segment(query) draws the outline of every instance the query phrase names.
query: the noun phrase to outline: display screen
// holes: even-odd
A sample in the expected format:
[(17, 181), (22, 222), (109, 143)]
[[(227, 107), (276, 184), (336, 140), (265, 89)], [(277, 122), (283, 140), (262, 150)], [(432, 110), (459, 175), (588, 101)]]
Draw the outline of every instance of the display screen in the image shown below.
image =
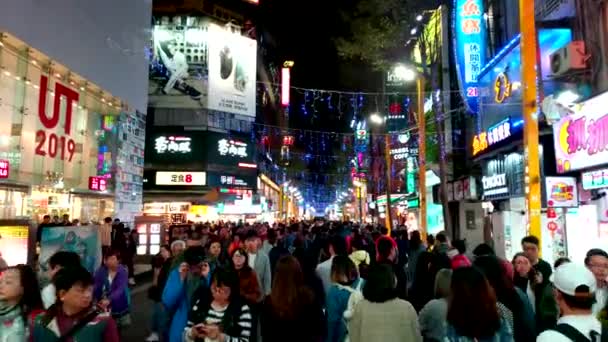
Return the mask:
[(147, 235), (142, 234), (140, 235), (139, 236), (139, 245), (143, 245), (147, 244)]
[(19, 264), (27, 264), (29, 228), (28, 226), (0, 226), (0, 252), (3, 259), (7, 262), (8, 266), (13, 266)]
[(161, 225), (159, 224), (151, 224), (150, 227), (150, 233), (153, 234), (159, 234), (161, 230)]
[(147, 245), (141, 245), (137, 247), (137, 255), (146, 255), (147, 253)]
[(150, 244), (160, 244), (160, 234), (152, 234), (154, 235), (150, 235)]

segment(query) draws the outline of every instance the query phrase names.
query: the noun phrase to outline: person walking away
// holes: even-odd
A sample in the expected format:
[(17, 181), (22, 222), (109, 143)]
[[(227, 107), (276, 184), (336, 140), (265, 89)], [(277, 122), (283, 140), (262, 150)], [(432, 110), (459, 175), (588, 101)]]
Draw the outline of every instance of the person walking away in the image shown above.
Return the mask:
[(262, 301), (264, 297), (261, 290), (254, 270), (248, 265), (248, 253), (243, 249), (238, 249), (232, 253), (232, 269), (237, 273), (239, 280), (240, 287), (239, 288), (239, 293), (249, 307), (258, 305)]
[(351, 244), (352, 248), (352, 251), (349, 257), (353, 262), (357, 268), (361, 277), (366, 278), (369, 267), (371, 263), (371, 259), (369, 253), (365, 249), (366, 246), (364, 238), (358, 233), (353, 239)]
[(346, 322), (351, 319), (354, 307), (362, 298), (361, 292), (364, 282), (359, 276), (356, 266), (350, 258), (345, 256), (336, 256), (333, 261), (332, 266), (332, 278), (333, 284), (330, 289), (326, 300), (327, 322), (327, 342), (344, 342), (348, 336)]
[(554, 329), (546, 330), (538, 336), (536, 342), (587, 341), (600, 341), (606, 339), (602, 335), (606, 330), (602, 325), (593, 312), (593, 305), (595, 301), (594, 295), (597, 288), (597, 282), (592, 272), (583, 266), (572, 263), (567, 263), (556, 269), (552, 279), (553, 283), (555, 296), (562, 315)]
[(435, 238), (435, 247), (433, 248), (433, 252), (440, 254), (447, 254), (447, 253), (450, 249), (450, 243), (448, 237), (446, 233), (442, 231), (442, 232), (437, 233), (436, 237)]
[(159, 254), (154, 257), (152, 261), (153, 279), (152, 285), (148, 290), (148, 296), (154, 303), (151, 324), (151, 334), (146, 338), (146, 342), (158, 342), (166, 329), (167, 317), (161, 300), (162, 292), (165, 286), (168, 276), (171, 260), (171, 251), (169, 245), (161, 245)]
[(120, 254), (116, 251), (109, 251), (104, 258), (104, 264), (95, 272), (94, 279), (94, 299), (102, 310), (110, 312), (117, 325), (119, 332), (122, 333), (131, 324), (130, 307), (130, 293), (128, 285), (128, 269), (120, 263)]
[(371, 341), (394, 342), (409, 341), (414, 342), (422, 340), (418, 324), (418, 318), (415, 310), (409, 302), (398, 298), (396, 278), (390, 265), (386, 264), (378, 264), (371, 267), (363, 289), (363, 299), (355, 306), (352, 317), (348, 322), (348, 331), (350, 342), (367, 342)]
[(494, 256), (487, 256), (474, 259), (474, 266), (481, 270), (492, 287), (495, 293), (497, 300), (497, 305), (502, 319), (506, 321), (513, 335), (515, 341), (533, 341), (537, 335), (534, 320), (534, 314), (526, 297), (520, 297), (513, 283), (513, 281), (505, 272), (498, 258)]
[(28, 341), (30, 332), (29, 329), (32, 324), (33, 320), (32, 316), (43, 309), (42, 302), (38, 286), (38, 282), (35, 271), (29, 266), (25, 265), (17, 265), (9, 268), (4, 272), (0, 276), (0, 341), (7, 342), (15, 342)]
[(260, 238), (255, 230), (250, 230), (247, 234), (245, 241), (245, 245), (248, 256), (248, 264), (255, 272), (258, 278), (259, 285), (264, 297), (270, 294), (272, 284), (271, 280), (270, 263), (267, 255), (258, 251), (260, 244)]
[(58, 271), (64, 268), (72, 268), (81, 265), (80, 257), (75, 252), (63, 251), (58, 251), (49, 258), (49, 269), (48, 274), (50, 281), (41, 291), (41, 296), (45, 310), (53, 305), (56, 301), (56, 291), (53, 280)]
[(448, 256), (450, 257), (452, 269), (455, 269), (459, 267), (467, 267), (472, 265), (471, 262), (465, 254), (466, 252), (466, 240), (454, 240), (452, 245), (454, 245), (452, 249), (448, 251)]
[(195, 292), (200, 286), (204, 286), (208, 287), (207, 278), (210, 274), (210, 268), (208, 264), (204, 262), (205, 256), (205, 249), (201, 246), (194, 246), (186, 249), (184, 253), (184, 260), (177, 269), (172, 269), (162, 294), (162, 301), (164, 306), (167, 310), (170, 317), (172, 317), (168, 334), (167, 342), (182, 342), (182, 336), (188, 320), (188, 314), (191, 307), (193, 296)]
[(327, 249), (330, 257), (326, 260), (318, 265), (316, 269), (316, 272), (323, 284), (325, 294), (326, 298), (332, 283), (331, 278), (331, 269), (333, 258), (337, 255), (347, 255), (346, 241), (338, 234), (331, 236), (328, 242)]
[(189, 313), (187, 325), (184, 334), (184, 342), (206, 341), (228, 341), (249, 342), (252, 333), (251, 328), (252, 324), (249, 306), (242, 302), (239, 293), (239, 282), (237, 274), (233, 271), (221, 268), (212, 274), (211, 287), (200, 287), (194, 294), (192, 307)]
[(404, 268), (399, 266), (398, 259), (399, 257), (397, 247), (394, 240), (388, 237), (384, 236), (377, 241), (377, 255), (376, 260), (377, 264), (387, 264), (392, 268), (394, 273), (397, 278), (397, 282), (396, 289), (398, 297), (405, 300), (407, 297), (407, 276)]
[(103, 256), (111, 250), (112, 240), (112, 218), (110, 217), (105, 217), (103, 223), (100, 227), (100, 236), (102, 248), (102, 254)]
[(474, 267), (461, 267), (452, 272), (451, 293), (449, 298), (448, 307), (446, 335), (445, 342), (510, 342), (514, 341), (512, 333), (509, 329), (508, 325), (500, 316), (494, 291), (482, 272)]
[(608, 271), (608, 254), (604, 251), (600, 249), (592, 249), (587, 252), (585, 259), (585, 265), (593, 274), (596, 280), (595, 304), (593, 306), (593, 314), (598, 315), (603, 308), (607, 305), (608, 295), (607, 285)]
[(318, 342), (324, 337), (325, 327), (325, 320), (322, 309), (314, 297), (314, 292), (304, 283), (304, 275), (297, 259), (292, 256), (285, 256), (278, 261), (271, 293), (265, 300), (262, 308), (261, 321), (262, 341), (267, 342)]
[(437, 274), (435, 280), (435, 285), (434, 289), (435, 293), (435, 298), (427, 303), (420, 312), (418, 319), (422, 336), (424, 342), (440, 342), (444, 340), (445, 336), (445, 330), (448, 306), (448, 299), (450, 292), (452, 270), (446, 269), (442, 269)]
[(55, 342), (59, 339), (64, 340), (95, 342), (120, 342), (118, 331), (115, 323), (109, 313), (99, 312), (93, 305), (93, 277), (83, 266), (61, 269), (54, 278), (54, 284), (57, 290), (57, 302), (44, 313), (37, 316), (33, 325), (31, 341), (40, 342)]
[(410, 240), (409, 244), (410, 248), (408, 252), (408, 260), (406, 272), (408, 280), (408, 290), (411, 289), (416, 276), (416, 266), (418, 258), (422, 253), (426, 251), (426, 248), (422, 242), (421, 237), (419, 231), (413, 231), (410, 236)]
[(268, 254), (271, 270), (271, 274), (274, 275), (275, 270), (278, 260), (282, 257), (290, 254), (288, 250), (284, 246), (284, 244), (280, 241), (279, 237), (279, 233), (273, 229), (268, 229), (268, 242), (273, 246), (270, 250)]
[(266, 239), (263, 241), (262, 246), (260, 250), (267, 255), (269, 255), (271, 250), (277, 245), (277, 234), (275, 230), (271, 229), (267, 229), (266, 235)]

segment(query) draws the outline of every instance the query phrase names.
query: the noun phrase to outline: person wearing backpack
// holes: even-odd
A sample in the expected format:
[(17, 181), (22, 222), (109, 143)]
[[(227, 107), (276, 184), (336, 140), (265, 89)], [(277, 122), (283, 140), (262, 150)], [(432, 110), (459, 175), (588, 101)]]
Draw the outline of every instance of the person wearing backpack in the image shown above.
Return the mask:
[(362, 298), (361, 292), (363, 281), (359, 276), (355, 265), (351, 258), (342, 255), (334, 256), (332, 263), (331, 272), (332, 285), (329, 290), (326, 300), (327, 318), (327, 333), (326, 342), (343, 342), (346, 340), (348, 333), (345, 319), (352, 317), (352, 311), (357, 297)]
[(595, 301), (595, 293), (597, 289), (596, 281), (593, 274), (585, 266), (574, 263), (566, 263), (557, 268), (551, 278), (553, 284), (555, 297), (561, 312), (561, 316), (554, 329), (546, 330), (537, 337), (537, 342), (596, 342), (605, 341), (608, 337), (607, 325), (602, 325), (593, 313), (592, 308)]

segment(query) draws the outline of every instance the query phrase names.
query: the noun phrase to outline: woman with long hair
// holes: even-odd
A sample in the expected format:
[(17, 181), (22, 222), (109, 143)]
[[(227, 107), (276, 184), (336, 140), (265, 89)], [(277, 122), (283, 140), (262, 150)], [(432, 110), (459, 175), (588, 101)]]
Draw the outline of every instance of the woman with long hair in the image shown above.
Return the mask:
[(299, 262), (295, 257), (285, 256), (278, 261), (273, 281), (271, 293), (265, 300), (261, 315), (262, 331), (262, 341), (267, 342), (276, 342), (288, 340), (294, 342), (316, 342), (321, 340), (324, 334), (324, 318), (322, 309), (315, 298), (312, 290), (305, 284), (304, 275)]
[(28, 339), (31, 314), (43, 308), (42, 300), (38, 286), (38, 282), (36, 274), (30, 266), (24, 265), (18, 265), (5, 270), (0, 276), (0, 327), (0, 341), (25, 341)]
[(446, 341), (453, 342), (479, 342), (483, 341), (502, 342), (513, 342), (513, 337), (507, 323), (501, 317), (498, 310), (495, 292), (482, 272), (474, 267), (462, 267), (453, 271), (451, 285), (451, 291), (448, 304)]
[(231, 267), (237, 274), (239, 278), (240, 290), (240, 294), (243, 299), (245, 299), (246, 303), (251, 306), (260, 302), (262, 298), (262, 294), (255, 271), (249, 266), (248, 259), (249, 257), (247, 252), (242, 248), (238, 248), (232, 254), (232, 260)]
[(347, 329), (345, 319), (345, 315), (351, 315), (351, 313), (345, 314), (346, 310), (352, 311), (353, 308), (349, 308), (350, 300), (351, 296), (359, 296), (361, 299), (361, 291), (364, 281), (360, 278), (355, 265), (350, 257), (339, 255), (334, 257), (332, 262), (331, 277), (333, 283), (329, 290), (326, 303), (327, 319), (327, 342), (344, 342), (347, 335)]
[(506, 320), (513, 332), (515, 341), (532, 341), (536, 336), (534, 322), (534, 314), (526, 297), (521, 298), (513, 283), (513, 280), (508, 277), (498, 258), (494, 256), (483, 256), (475, 259), (474, 266), (478, 267), (484, 274), (495, 292), (497, 299), (497, 305), (502, 318)]
[(434, 288), (435, 298), (427, 303), (422, 309), (419, 314), (419, 322), (422, 336), (425, 342), (436, 342), (443, 341), (445, 336), (445, 324), (447, 315), (448, 299), (450, 292), (452, 270), (446, 269), (442, 269), (436, 275)]
[(232, 270), (219, 268), (212, 274), (210, 287), (200, 286), (193, 297), (192, 305), (184, 335), (184, 342), (203, 341), (231, 341), (248, 342), (251, 336), (252, 322), (251, 312), (247, 304), (243, 303), (240, 298), (238, 275)]
[(351, 342), (396, 342), (407, 341), (416, 342), (423, 341), (420, 333), (416, 311), (410, 303), (402, 299), (398, 298), (397, 281), (391, 266), (387, 264), (378, 264), (371, 267), (363, 289), (363, 299), (355, 306), (352, 316), (348, 322), (348, 334)]

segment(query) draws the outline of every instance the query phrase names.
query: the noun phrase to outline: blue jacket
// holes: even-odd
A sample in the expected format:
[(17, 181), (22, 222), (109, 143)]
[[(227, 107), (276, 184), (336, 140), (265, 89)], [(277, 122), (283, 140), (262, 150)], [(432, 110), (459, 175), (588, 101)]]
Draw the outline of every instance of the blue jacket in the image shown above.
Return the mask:
[[(179, 273), (179, 268), (178, 268), (171, 271), (168, 279), (162, 294), (162, 302), (167, 309), (170, 317), (171, 317), (171, 323), (169, 331), (169, 342), (182, 342), (184, 330), (187, 326), (188, 316), (191, 306), (191, 300), (193, 299), (188, 297), (187, 290), (186, 281), (181, 281)], [(201, 285), (208, 285), (208, 279), (202, 279)]]
[[(330, 288), (326, 299), (327, 321), (327, 342), (344, 342), (347, 335), (347, 327), (343, 315), (347, 307), (351, 292), (334, 284)], [(358, 284), (364, 280), (358, 279), (353, 283), (353, 287), (357, 287)]]
[(108, 277), (109, 272), (106, 266), (102, 266), (95, 272), (94, 279), (94, 298), (98, 301), (104, 298), (110, 299), (111, 314), (116, 315), (121, 315), (129, 312), (130, 308), (130, 291), (128, 285), (128, 271), (126, 267), (122, 265), (120, 265), (114, 278), (111, 285), (109, 284)]

